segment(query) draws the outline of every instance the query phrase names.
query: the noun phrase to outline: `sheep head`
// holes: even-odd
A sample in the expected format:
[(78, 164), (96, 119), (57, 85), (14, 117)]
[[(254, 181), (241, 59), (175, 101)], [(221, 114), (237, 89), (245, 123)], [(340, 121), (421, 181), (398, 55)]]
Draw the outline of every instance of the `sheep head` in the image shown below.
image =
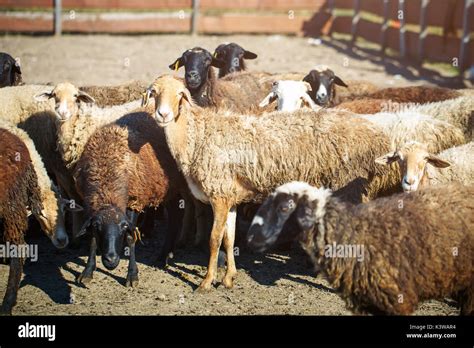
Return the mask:
[[(254, 218), (248, 232), (247, 241), (252, 248), (258, 251), (264, 251), (274, 244), (278, 241), (287, 240), (292, 240), (300, 233), (312, 229), (318, 219), (322, 218), (324, 214), (324, 208), (327, 198), (330, 194), (330, 190), (321, 189), (319, 190), (303, 182), (290, 182), (277, 188), (276, 191), (269, 196), (259, 209)], [(284, 224), (291, 218), (296, 218), (299, 229), (290, 229), (287, 235), (281, 235)], [(301, 203), (304, 199), (309, 200), (314, 208), (309, 214), (307, 209), (302, 209), (300, 214), (292, 214), (300, 207)]]
[(307, 82), (311, 85), (312, 90), (310, 95), (315, 102), (319, 105), (324, 106), (328, 106), (334, 97), (333, 93), (334, 89), (334, 84), (339, 85), (344, 87), (348, 87), (333, 71), (326, 66), (317, 66), (306, 75), (303, 80)]
[(195, 47), (195, 48), (187, 50), (169, 66), (170, 69), (175, 71), (184, 66), (185, 70), (185, 76), (186, 86), (192, 91), (197, 90), (207, 82), (210, 71), (212, 65), (217, 68), (225, 68), (225, 63), (211, 55), (209, 51), (199, 47)]
[(64, 83), (60, 83), (54, 87), (51, 91), (41, 93), (35, 96), (36, 101), (45, 101), (54, 97), (55, 103), (55, 109), (57, 116), (58, 114), (59, 121), (66, 121), (70, 118), (78, 113), (80, 102), (89, 103), (93, 103), (95, 102), (93, 98), (85, 92), (80, 90), (71, 83), (66, 82)]
[(21, 74), (21, 70), (19, 62), (10, 55), (6, 53), (0, 52), (0, 88), (10, 86), (14, 86), (19, 85), (22, 81)]
[(278, 105), (277, 110), (291, 112), (301, 108), (304, 103), (314, 110), (318, 110), (320, 107), (315, 104), (308, 94), (311, 90), (311, 87), (309, 83), (302, 81), (282, 80), (273, 82), (272, 90), (259, 105), (260, 107), (264, 107), (276, 100), (278, 101)]
[(150, 98), (154, 98), (155, 102), (155, 112), (154, 116), (159, 126), (164, 127), (177, 120), (180, 114), (181, 108), (183, 104), (193, 105), (192, 97), (189, 91), (184, 85), (183, 81), (171, 75), (164, 75), (157, 78), (145, 93), (142, 102), (142, 106), (146, 107), (149, 104)]
[(443, 168), (450, 166), (451, 164), (434, 155), (429, 153), (426, 145), (415, 141), (413, 141), (405, 144), (396, 151), (388, 153), (376, 159), (376, 163), (388, 165), (396, 161), (399, 163), (402, 177), (401, 182), (404, 192), (410, 192), (415, 191), (419, 188), (427, 184), (428, 180), (426, 172), (427, 164), (433, 165), (434, 167)]
[(217, 59), (222, 61), (226, 64), (223, 68), (219, 69), (219, 77), (222, 77), (231, 73), (242, 71), (246, 69), (244, 59), (257, 59), (257, 54), (246, 50), (239, 45), (235, 43), (225, 43), (220, 45), (216, 48), (213, 56)]

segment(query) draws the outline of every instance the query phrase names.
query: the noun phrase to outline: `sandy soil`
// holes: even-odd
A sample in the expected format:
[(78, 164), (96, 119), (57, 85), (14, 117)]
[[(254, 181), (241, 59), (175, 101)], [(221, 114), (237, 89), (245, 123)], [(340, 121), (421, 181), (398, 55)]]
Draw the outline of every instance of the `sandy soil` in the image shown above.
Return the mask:
[[(234, 289), (227, 290), (221, 286), (207, 294), (193, 293), (206, 272), (207, 257), (204, 251), (193, 248), (178, 251), (168, 269), (161, 270), (154, 268), (151, 261), (159, 241), (149, 240), (137, 250), (140, 281), (139, 288), (131, 289), (124, 286), (128, 261), (122, 260), (118, 268), (110, 273), (103, 267), (99, 259), (93, 281), (86, 288), (75, 284), (74, 279), (82, 270), (86, 263), (87, 245), (84, 241), (80, 249), (56, 250), (46, 238), (30, 239), (30, 243), (39, 243), (39, 262), (27, 263), (14, 314), (45, 315), (61, 314), (74, 315), (98, 314), (103, 315), (174, 315), (239, 314), (350, 315), (343, 302), (322, 278), (314, 276), (312, 269), (308, 267), (304, 253), (297, 249), (290, 252), (270, 253), (262, 255), (243, 250), (236, 260), (239, 270)], [(247, 49), (259, 54), (259, 58), (248, 63), (249, 70), (264, 70), (274, 72), (294, 71), (305, 72), (318, 63), (330, 65), (342, 79), (366, 79), (381, 85), (392, 86), (431, 82), (433, 78), (419, 79), (411, 69), (390, 61), (382, 61), (364, 51), (350, 51), (330, 43), (317, 46), (308, 45), (307, 39), (281, 36), (217, 36), (195, 37), (173, 35), (153, 36), (65, 36), (61, 38), (10, 36), (0, 37), (0, 49), (20, 58), (25, 82), (32, 83), (55, 83), (68, 80), (78, 85), (97, 84), (114, 84), (133, 79), (153, 80), (158, 74), (169, 72), (167, 67), (186, 49), (199, 45), (211, 50), (224, 41), (238, 42)], [(416, 314), (427, 315), (453, 315), (459, 312), (450, 303), (431, 301), (422, 305)], [(8, 266), (0, 264), (0, 294), (4, 294), (8, 273)]]

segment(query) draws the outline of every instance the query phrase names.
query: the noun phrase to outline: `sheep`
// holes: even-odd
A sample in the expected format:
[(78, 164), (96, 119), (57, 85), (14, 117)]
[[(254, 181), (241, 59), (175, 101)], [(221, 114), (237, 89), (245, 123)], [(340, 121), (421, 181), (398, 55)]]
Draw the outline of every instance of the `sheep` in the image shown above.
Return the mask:
[(128, 112), (139, 108), (141, 101), (137, 100), (121, 105), (103, 108), (94, 105), (95, 101), (90, 95), (74, 86), (73, 84), (67, 82), (58, 84), (53, 88), (49, 87), (47, 90), (37, 94), (34, 98), (38, 101), (46, 101), (52, 99), (55, 101), (57, 139), (57, 147), (68, 170), (72, 170), (75, 164), (80, 157), (84, 147), (88, 139), (93, 132), (102, 125), (110, 123), (116, 120)]
[(301, 108), (304, 103), (314, 110), (318, 110), (320, 107), (315, 104), (308, 94), (311, 87), (307, 82), (287, 80), (280, 80), (273, 83), (272, 90), (259, 105), (261, 107), (265, 107), (277, 99), (278, 103), (277, 110), (290, 112)]
[(197, 105), (204, 107), (210, 107), (216, 109), (228, 109), (239, 112), (246, 112), (253, 109), (257, 109), (258, 104), (265, 96), (267, 92), (271, 87), (273, 81), (269, 81), (265, 84), (259, 83), (259, 78), (249, 74), (245, 74), (238, 84), (224, 79), (216, 79), (212, 66), (219, 68), (224, 68), (226, 63), (212, 56), (210, 52), (200, 47), (196, 47), (186, 51), (169, 66), (169, 68), (176, 71), (181, 67), (185, 66), (185, 83)]
[(333, 197), (329, 189), (316, 188), (302, 182), (290, 182), (278, 188), (264, 203), (255, 217), (248, 235), (249, 246), (263, 252), (276, 240), (284, 222), (295, 214), (300, 231), (299, 235), (303, 246), (315, 264), (315, 268), (323, 274), (346, 302), (348, 308), (356, 313), (407, 315), (415, 310), (419, 302), (430, 299), (441, 299), (449, 295), (458, 300), (461, 315), (474, 315), (474, 285), (473, 281), (474, 245), (474, 187), (457, 184), (433, 187), (411, 193), (403, 193), (354, 206)]
[[(60, 196), (57, 189), (48, 177), (42, 161), (31, 140), (26, 133), (13, 125), (0, 120), (0, 216), (3, 220), (4, 228), (4, 241), (18, 247), (25, 243), (24, 238), (28, 224), (28, 209), (36, 217), (41, 227), (57, 248), (64, 248), (69, 243), (64, 224), (64, 210), (69, 207)], [(24, 256), (11, 258), (8, 285), (0, 311), (3, 314), (11, 314), (12, 309), (15, 304), (24, 261)], [(75, 209), (81, 209), (78, 205)]]
[(162, 254), (158, 258), (162, 265), (166, 264), (166, 257), (174, 243), (174, 239), (180, 227), (180, 210), (177, 195), (186, 185), (184, 179), (168, 149), (164, 134), (150, 115), (145, 112), (135, 112), (125, 115), (114, 123), (99, 128), (89, 137), (82, 154), (74, 169), (74, 175), (78, 191), (83, 199), (89, 217), (81, 230), (82, 235), (91, 227), (92, 233), (90, 253), (86, 268), (76, 280), (84, 285), (91, 280), (95, 265), (95, 258), (97, 246), (102, 252), (102, 262), (107, 269), (112, 270), (118, 265), (123, 241), (126, 240), (130, 251), (130, 258), (126, 286), (136, 287), (138, 283), (138, 270), (135, 260), (135, 225), (127, 216), (126, 208), (138, 213), (149, 207), (156, 207), (165, 201), (169, 216), (169, 231)]
[(463, 130), (466, 140), (469, 141), (473, 139), (474, 116), (474, 98), (471, 96), (462, 96), (457, 98), (438, 102), (433, 102), (424, 104), (412, 103), (400, 103), (389, 100), (377, 99), (361, 99), (341, 103), (334, 108), (339, 109), (345, 109), (360, 114), (373, 114), (381, 112), (402, 112), (400, 111), (414, 112), (427, 115), (440, 120), (448, 122)]
[(131, 81), (129, 82), (114, 86), (87, 86), (79, 87), (79, 89), (92, 97), (95, 101), (95, 105), (102, 107), (120, 105), (137, 100), (141, 99), (143, 93), (149, 85), (142, 81)]
[(433, 102), (437, 102), (456, 98), (461, 96), (461, 93), (455, 90), (440, 87), (422, 86), (410, 86), (408, 87), (394, 87), (386, 88), (371, 92), (369, 92), (359, 96), (360, 98), (379, 99), (389, 100), (396, 103), (405, 103), (412, 102), (422, 104)]
[[(227, 256), (227, 271), (222, 284), (231, 289), (236, 272), (233, 250), (236, 209), (237, 204), (248, 202), (259, 202), (274, 188), (284, 182), (298, 178), (337, 189), (347, 185), (358, 191), (359, 200), (366, 196), (372, 198), (383, 188), (389, 190), (398, 184), (399, 173), (392, 184), (383, 180), (391, 172), (382, 166), (375, 166), (376, 153), (384, 153), (389, 145), (387, 136), (376, 127), (361, 119), (356, 121), (336, 112), (307, 112), (300, 110), (291, 113), (276, 112), (257, 117), (229, 113), (225, 114), (193, 105), (192, 98), (183, 81), (170, 75), (162, 75), (149, 88), (142, 104), (146, 106), (151, 98), (155, 99), (155, 119), (164, 130), (170, 150), (186, 180), (192, 195), (200, 201), (211, 204), (214, 214), (214, 223), (211, 234), (208, 272), (198, 290), (209, 290), (216, 276), (217, 255), (222, 239)], [(377, 190), (371, 184), (377, 183)]]
[(474, 142), (448, 149), (436, 155), (429, 152), (426, 145), (415, 141), (412, 141), (405, 144), (394, 152), (390, 152), (376, 159), (377, 164), (378, 163), (387, 165), (395, 161), (399, 162), (401, 168), (402, 176), (401, 184), (404, 192), (408, 192), (415, 191), (426, 186), (444, 184), (451, 182), (458, 182), (467, 185), (474, 184)]
[(219, 68), (219, 72), (218, 77), (220, 78), (232, 73), (238, 72), (246, 70), (245, 59), (256, 59), (258, 55), (250, 51), (244, 49), (239, 45), (235, 43), (225, 43), (219, 45), (215, 50), (213, 56), (217, 59), (222, 61), (226, 64), (223, 67)]
[(307, 74), (302, 80), (308, 82), (311, 86), (311, 92), (309, 93), (314, 102), (323, 107), (330, 107), (338, 104), (345, 100), (376, 91), (379, 88), (368, 82), (354, 81), (348, 81), (347, 84), (328, 67), (324, 65), (318, 65)]
[(379, 126), (390, 137), (392, 150), (401, 146), (405, 143), (412, 140), (424, 143), (426, 144), (430, 152), (437, 153), (454, 146), (460, 145), (465, 143), (465, 138), (463, 132), (458, 128), (448, 123), (416, 112), (407, 111), (396, 113), (380, 113), (372, 115), (355, 115), (356, 118), (363, 118)]
[(8, 53), (0, 52), (0, 88), (10, 86), (16, 86), (22, 84), (22, 75), (21, 68), (19, 62), (10, 55)]

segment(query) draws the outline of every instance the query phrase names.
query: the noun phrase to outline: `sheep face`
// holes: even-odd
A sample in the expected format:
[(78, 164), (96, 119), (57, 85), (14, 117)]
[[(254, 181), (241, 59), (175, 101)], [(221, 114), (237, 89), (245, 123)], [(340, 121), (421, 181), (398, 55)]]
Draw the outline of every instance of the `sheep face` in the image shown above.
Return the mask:
[(55, 104), (55, 111), (58, 117), (58, 120), (62, 122), (66, 121), (79, 112), (79, 102), (90, 103), (94, 103), (95, 101), (91, 96), (69, 83), (60, 83), (50, 92), (44, 92), (35, 96), (36, 101), (43, 101), (54, 98)]
[(237, 72), (245, 70), (245, 66), (244, 59), (256, 59), (258, 55), (252, 52), (243, 49), (240, 45), (233, 43), (219, 45), (215, 50), (214, 55), (215, 58), (224, 62), (225, 66), (219, 70), (219, 77), (222, 77), (231, 73)]
[(177, 58), (175, 62), (169, 66), (169, 68), (176, 71), (183, 66), (185, 67), (185, 76), (186, 86), (192, 91), (197, 90), (206, 83), (211, 66), (222, 68), (226, 65), (224, 62), (213, 57), (210, 52), (199, 47), (195, 47), (184, 52), (181, 57)]
[(308, 82), (311, 86), (312, 92), (311, 90), (310, 94), (313, 100), (319, 105), (324, 106), (328, 106), (332, 100), (334, 96), (334, 84), (336, 84), (344, 87), (348, 87), (333, 71), (328, 68), (323, 66), (310, 71), (309, 74), (304, 77), (303, 81)]
[(74, 205), (69, 201), (61, 198), (57, 192), (53, 192), (43, 197), (43, 209), (39, 214), (35, 216), (39, 223), (42, 229), (51, 240), (54, 246), (58, 248), (63, 248), (68, 245), (69, 241), (65, 226), (65, 214), (66, 210), (79, 211), (83, 209), (78, 205)]
[(170, 75), (163, 75), (155, 80), (155, 82), (147, 89), (142, 102), (142, 106), (147, 106), (151, 97), (155, 99), (155, 119), (159, 126), (164, 127), (170, 124), (177, 119), (180, 113), (180, 108), (183, 102), (193, 105), (192, 98), (188, 89), (184, 86), (183, 82)]
[(131, 225), (125, 214), (114, 208), (109, 208), (101, 211), (91, 219), (90, 225), (91, 223), (92, 230), (97, 239), (97, 243), (102, 255), (102, 264), (109, 270), (113, 270), (118, 266), (125, 239), (131, 232)]
[(277, 110), (282, 111), (291, 112), (301, 108), (303, 104), (307, 104), (310, 107), (315, 110), (319, 108), (313, 101), (307, 93), (311, 90), (311, 86), (307, 82), (286, 80), (280, 80), (273, 83), (272, 90), (259, 105), (260, 107), (264, 107), (276, 100), (278, 101), (278, 105)]
[(6, 53), (0, 53), (0, 88), (10, 86), (14, 86), (19, 85), (22, 81), (20, 64), (13, 57)]
[(438, 168), (446, 168), (451, 164), (429, 153), (426, 145), (416, 142), (408, 142), (395, 152), (389, 153), (376, 159), (376, 162), (381, 164), (388, 165), (396, 161), (399, 163), (402, 177), (401, 184), (404, 192), (410, 192), (415, 191), (419, 188), (427, 185), (428, 181), (426, 173), (426, 167), (428, 163)]

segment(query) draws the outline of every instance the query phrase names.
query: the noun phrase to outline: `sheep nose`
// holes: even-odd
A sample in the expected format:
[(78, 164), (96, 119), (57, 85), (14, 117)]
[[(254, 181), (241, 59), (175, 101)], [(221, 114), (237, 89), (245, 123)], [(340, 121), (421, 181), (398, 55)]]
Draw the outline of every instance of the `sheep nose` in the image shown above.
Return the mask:
[(104, 255), (103, 256), (103, 263), (106, 268), (110, 270), (115, 268), (118, 265), (119, 261), (119, 255), (115, 253), (108, 253)]
[(67, 246), (68, 242), (68, 237), (66, 236), (62, 236), (64, 237), (58, 237), (56, 240), (58, 249), (59, 248), (65, 248), (63, 247)]
[(412, 185), (414, 181), (414, 180), (410, 178), (410, 179), (406, 177), (404, 177), (404, 183), (408, 185)]
[(191, 71), (190, 71), (186, 74), (188, 78), (192, 79), (196, 79), (199, 75), (198, 71), (194, 70), (193, 70)]

